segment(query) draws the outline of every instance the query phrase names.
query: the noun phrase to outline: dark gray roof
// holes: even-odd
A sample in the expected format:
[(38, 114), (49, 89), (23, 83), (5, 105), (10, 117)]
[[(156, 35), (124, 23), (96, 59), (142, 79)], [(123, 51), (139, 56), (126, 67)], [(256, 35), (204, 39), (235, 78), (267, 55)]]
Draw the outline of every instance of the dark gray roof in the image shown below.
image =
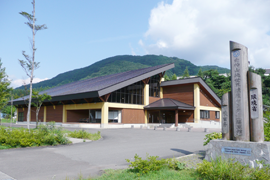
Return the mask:
[(201, 77), (195, 77), (193, 78), (189, 78), (176, 80), (170, 81), (165, 81), (161, 83), (161, 87), (175, 85), (186, 84), (190, 84), (199, 83), (202, 87), (203, 85), (203, 88), (209, 92), (212, 97), (216, 100), (219, 105), (221, 105), (221, 100), (216, 94), (205, 82)]
[(190, 110), (194, 110), (195, 108), (195, 107), (184, 103), (173, 99), (168, 98), (164, 98), (162, 99), (161, 99), (150, 104), (144, 107), (144, 109), (148, 110), (161, 109), (173, 109), (177, 110), (175, 109)]
[[(98, 97), (102, 96), (119, 89), (152, 76), (173, 68), (174, 68), (174, 64), (172, 63), (170, 64), (165, 64), (157, 66), (129, 71), (115, 74), (99, 77), (74, 82), (57, 87), (40, 92), (40, 94), (46, 93), (52, 97), (52, 101), (60, 101), (65, 100), (78, 99)], [(26, 96), (21, 98), (14, 100), (14, 105), (20, 104), (24, 104), (24, 99), (29, 98)]]
[(265, 74), (270, 74), (270, 69), (265, 69)]

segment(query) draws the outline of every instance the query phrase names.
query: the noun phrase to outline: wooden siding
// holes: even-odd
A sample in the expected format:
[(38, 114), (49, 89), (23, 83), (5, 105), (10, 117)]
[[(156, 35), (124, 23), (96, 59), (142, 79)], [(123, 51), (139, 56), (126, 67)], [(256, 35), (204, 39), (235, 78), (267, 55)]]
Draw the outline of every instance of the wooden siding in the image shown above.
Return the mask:
[(188, 84), (184, 85), (180, 85), (168, 86), (163, 87), (163, 98), (169, 98), (174, 99), (179, 101), (193, 106), (194, 104), (194, 85), (192, 84)]
[[(38, 115), (38, 121), (43, 122), (44, 120), (44, 107), (41, 107)], [(31, 107), (31, 121), (36, 122), (36, 107)], [(28, 109), (27, 107), (26, 109)], [(26, 112), (27, 114), (27, 111)]]
[(47, 106), (47, 113), (46, 122), (54, 121), (57, 122), (62, 122), (63, 112), (63, 105), (56, 105), (54, 110), (54, 106)]
[(149, 97), (149, 104), (150, 104), (161, 99), (162, 98), (156, 97)]
[(183, 112), (183, 110), (179, 110), (178, 113), (178, 122), (181, 123), (191, 122), (192, 124), (194, 121), (194, 111), (187, 111)]
[(200, 105), (202, 106), (217, 107), (218, 107), (213, 101), (210, 97), (210, 96), (207, 95), (205, 91), (201, 89), (200, 92)]
[(78, 122), (82, 119), (87, 118), (89, 118), (89, 110), (67, 110), (67, 122)]
[(123, 109), (122, 112), (122, 123), (127, 124), (131, 124), (136, 123), (140, 124), (141, 123), (145, 123), (144, 112), (144, 110), (136, 109)]

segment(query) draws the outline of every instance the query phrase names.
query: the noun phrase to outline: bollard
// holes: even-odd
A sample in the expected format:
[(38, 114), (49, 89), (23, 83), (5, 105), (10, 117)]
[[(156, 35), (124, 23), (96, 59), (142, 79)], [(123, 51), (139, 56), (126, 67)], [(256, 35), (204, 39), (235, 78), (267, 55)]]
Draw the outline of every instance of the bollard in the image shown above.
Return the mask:
[(144, 126), (140, 125), (140, 129), (144, 128), (142, 127)]
[(157, 128), (157, 126), (154, 126), (154, 130), (158, 129)]
[(180, 131), (180, 128), (178, 127), (177, 126), (176, 131)]
[(191, 132), (191, 128), (189, 126), (188, 131), (189, 132)]
[(166, 131), (166, 127), (164, 127), (163, 130)]
[(131, 125), (131, 129), (135, 128), (134, 127), (134, 125)]
[(204, 132), (209, 132), (209, 130), (210, 129), (206, 128), (205, 127)]
[(150, 129), (149, 125), (148, 127), (147, 125), (147, 129)]

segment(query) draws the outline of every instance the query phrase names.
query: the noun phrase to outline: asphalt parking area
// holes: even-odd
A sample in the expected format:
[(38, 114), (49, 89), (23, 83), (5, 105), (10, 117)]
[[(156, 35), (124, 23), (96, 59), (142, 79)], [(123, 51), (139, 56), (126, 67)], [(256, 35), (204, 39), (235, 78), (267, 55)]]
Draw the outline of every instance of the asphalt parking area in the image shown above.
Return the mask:
[[(9, 176), (19, 180), (38, 180), (49, 179), (62, 180), (68, 177), (71, 179), (78, 177), (79, 173), (86, 177), (91, 176), (93, 177), (101, 174), (104, 169), (119, 168), (126, 168), (128, 164), (126, 163), (125, 159), (131, 159), (136, 154), (145, 158), (147, 153), (152, 156), (158, 156), (162, 158), (177, 157), (200, 151), (207, 150), (203, 145), (203, 139), (206, 133), (201, 129), (197, 129), (191, 132), (170, 130), (165, 131), (161, 130), (143, 129), (101, 129), (102, 140), (69, 145), (63, 145), (52, 147), (45, 147), (25, 148), (5, 150), (0, 150), (0, 171)], [(97, 129), (88, 129), (89, 132), (97, 132)], [(209, 131), (221, 131), (217, 129), (214, 129)]]

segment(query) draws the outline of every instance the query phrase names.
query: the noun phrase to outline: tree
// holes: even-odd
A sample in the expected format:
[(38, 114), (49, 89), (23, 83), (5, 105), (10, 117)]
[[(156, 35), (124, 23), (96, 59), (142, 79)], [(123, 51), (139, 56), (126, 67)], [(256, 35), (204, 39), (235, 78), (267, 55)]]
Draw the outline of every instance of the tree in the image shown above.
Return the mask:
[(36, 106), (36, 129), (38, 126), (38, 116), (40, 109), (42, 105), (45, 100), (51, 100), (51, 96), (46, 94), (47, 93), (42, 94), (38, 94), (40, 93), (34, 90), (33, 91), (33, 97), (32, 95), (33, 100), (32, 104), (35, 108)]
[(177, 78), (176, 74), (173, 74), (172, 78), (170, 79), (173, 80), (177, 80)]
[(190, 76), (189, 73), (188, 68), (187, 66), (182, 77), (182, 79), (187, 78), (191, 77)]
[(166, 73), (164, 76), (164, 80), (167, 81), (171, 80), (170, 79), (168, 75)]
[[(0, 60), (0, 114), (2, 110), (6, 105), (8, 101), (9, 95), (10, 97), (10, 93), (12, 90), (13, 89), (9, 87), (11, 82), (9, 81), (8, 76), (5, 71), (5, 68), (2, 67), (1, 57)], [(1, 120), (1, 116), (0, 119), (0, 123), (2, 124)]]
[(34, 70), (38, 68), (39, 66), (39, 62), (36, 62), (35, 59), (35, 53), (36, 49), (35, 44), (35, 36), (38, 30), (48, 29), (47, 28), (45, 24), (41, 25), (36, 25), (35, 22), (36, 21), (35, 14), (35, 0), (33, 0), (32, 4), (33, 6), (33, 10), (32, 14), (30, 14), (26, 12), (23, 11), (18, 14), (20, 14), (25, 17), (28, 21), (28, 22), (24, 23), (29, 26), (32, 31), (32, 56), (27, 55), (24, 50), (22, 53), (24, 57), (27, 60), (19, 60), (19, 62), (22, 67), (25, 71), (26, 75), (30, 78), (30, 84), (29, 82), (30, 88), (29, 86), (30, 91), (29, 96), (29, 100), (27, 116), (27, 126), (29, 130), (30, 116), (31, 105), (32, 95), (32, 84), (34, 76)]
[(201, 67), (198, 72), (197, 76), (203, 78), (203, 73)]

